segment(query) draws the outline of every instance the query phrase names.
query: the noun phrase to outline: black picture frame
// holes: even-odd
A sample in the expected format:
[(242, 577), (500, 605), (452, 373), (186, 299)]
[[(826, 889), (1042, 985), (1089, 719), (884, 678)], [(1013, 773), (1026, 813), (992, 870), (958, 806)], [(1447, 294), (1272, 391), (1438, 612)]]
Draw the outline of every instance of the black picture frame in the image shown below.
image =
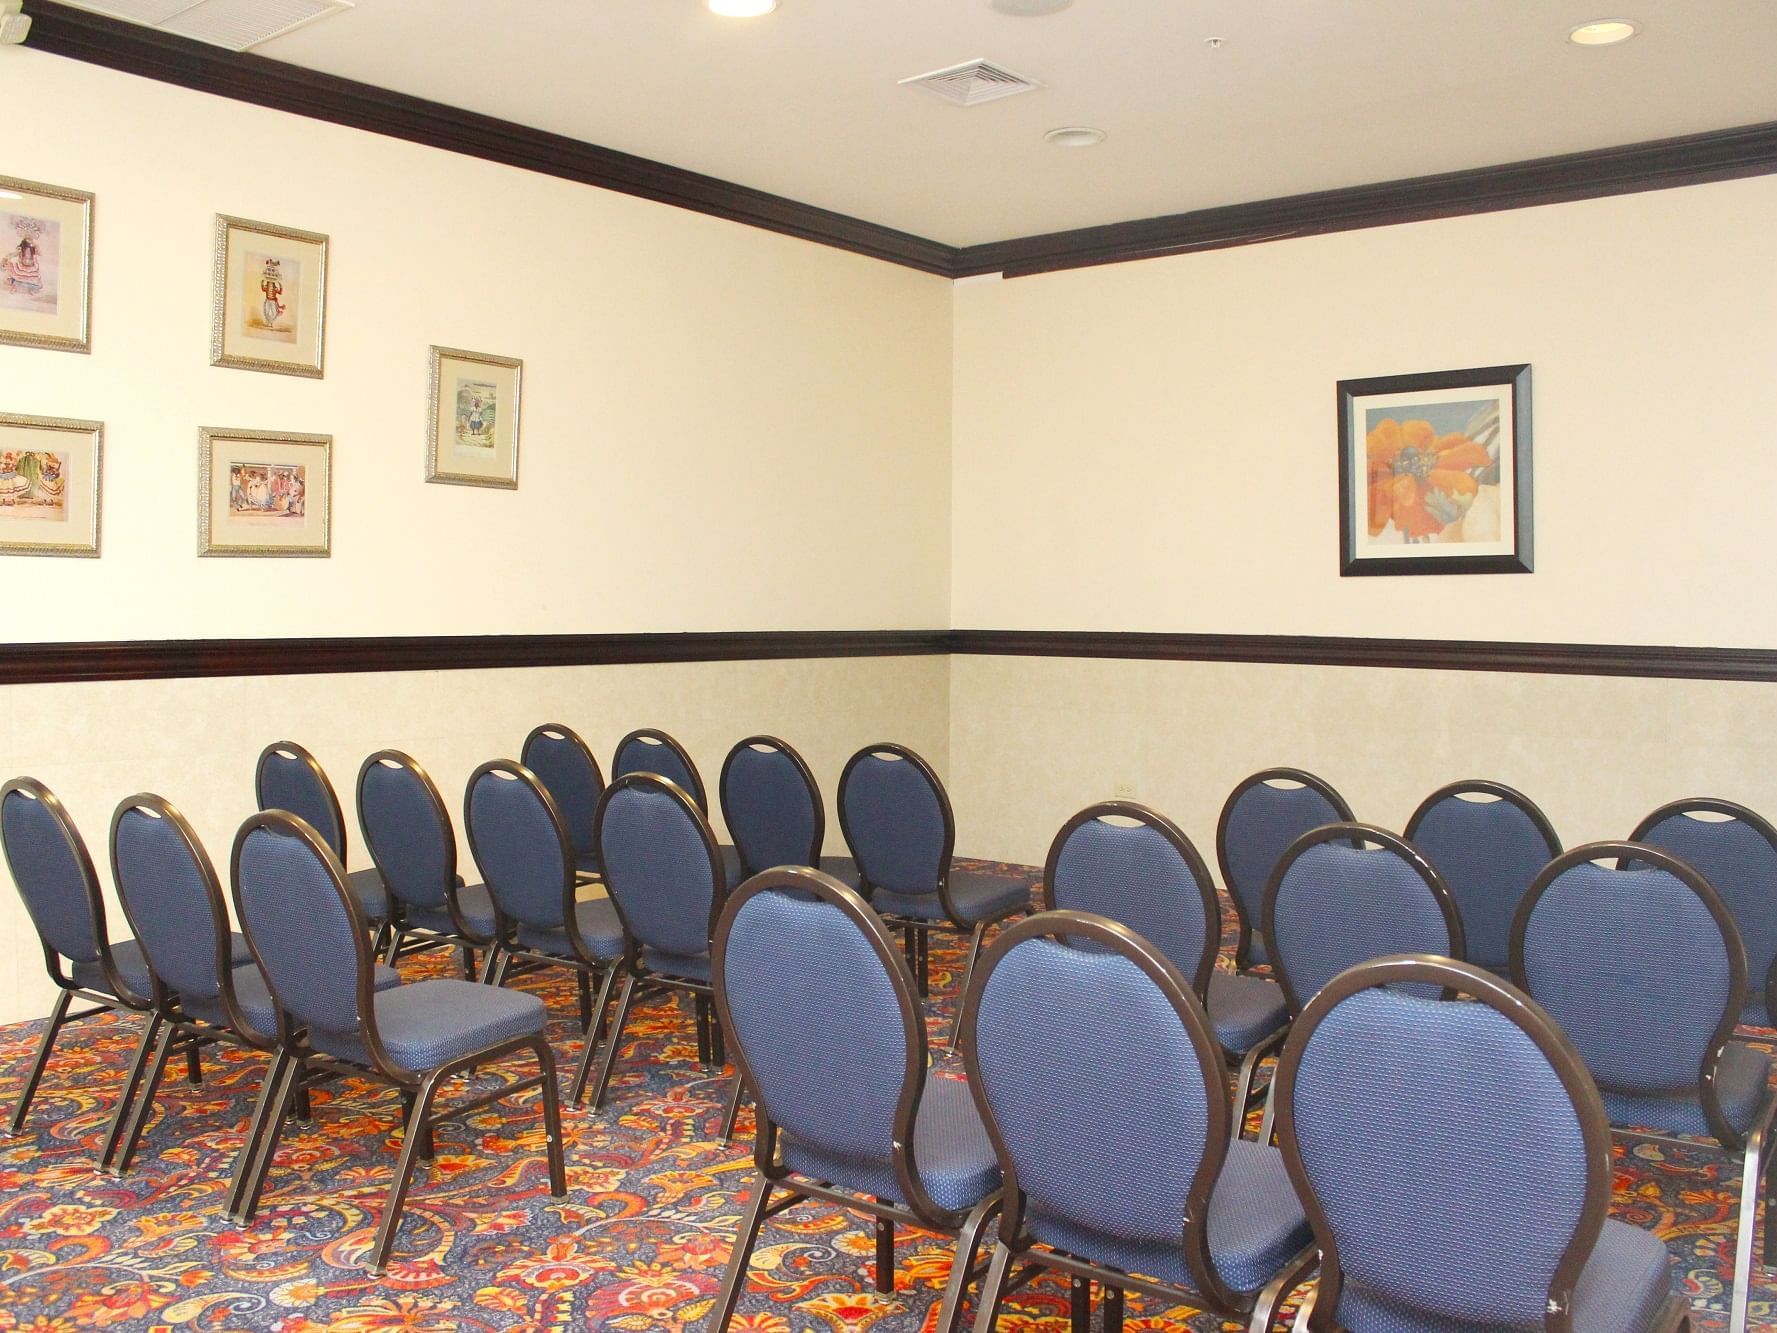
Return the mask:
[[(1533, 569), (1533, 522), (1531, 365), (1521, 364), (1343, 380), (1337, 382), (1340, 576), (1531, 573)], [(1484, 391), (1478, 397), (1496, 399), (1494, 414), (1479, 413), (1467, 424), (1484, 423), (1479, 430), (1438, 432), (1428, 420), (1410, 419), (1405, 424), (1431, 436), (1449, 466), (1439, 469), (1422, 440), (1400, 445), (1385, 478), (1375, 472), (1369, 430), (1358, 425), (1367, 400), (1468, 389)], [(1405, 503), (1398, 517), (1417, 528), (1446, 517), (1445, 531), (1464, 520), (1489, 483), (1496, 488), (1491, 498), (1499, 513), (1500, 549), (1477, 554), (1470, 541), (1433, 542), (1429, 531), (1384, 544), (1369, 541), (1374, 509)], [(1433, 471), (1466, 477), (1452, 493), (1429, 485)], [(1443, 403), (1421, 405), (1431, 417)], [(1393, 554), (1402, 549), (1423, 548), (1423, 554)], [(1490, 462), (1481, 462), (1475, 448), (1488, 452)], [(1386, 480), (1389, 489), (1378, 496), (1375, 488)], [(1391, 512), (1383, 528), (1394, 524), (1398, 514)], [(1509, 435), (1499, 429), (1509, 421)]]

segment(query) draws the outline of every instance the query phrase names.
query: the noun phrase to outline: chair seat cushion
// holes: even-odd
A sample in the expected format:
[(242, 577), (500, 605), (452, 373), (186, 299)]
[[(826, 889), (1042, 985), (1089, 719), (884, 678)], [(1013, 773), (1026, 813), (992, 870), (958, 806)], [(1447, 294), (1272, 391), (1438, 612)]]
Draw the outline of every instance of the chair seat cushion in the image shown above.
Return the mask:
[[(498, 925), (491, 894), (484, 884), (459, 886), (456, 892), (457, 907), (477, 943), (492, 940)], [(409, 907), (406, 916), (408, 925), (442, 934), (455, 935), (456, 927), (446, 907)]]
[[(453, 979), (434, 979), (395, 986), (375, 994), (375, 1022), (385, 1050), (396, 1064), (410, 1072), (423, 1073), (516, 1037), (541, 1034), (547, 1021), (543, 999), (529, 993)], [(310, 1030), (310, 1043), (318, 1050), (346, 1060), (365, 1062), (366, 1053), (357, 1035)]]
[(667, 954), (651, 949), (643, 949), (642, 960), (648, 970), (669, 977), (687, 979), (708, 984), (711, 979), (712, 960), (708, 954), (690, 956)]
[[(150, 998), (152, 986), (146, 961), (140, 944), (132, 939), (113, 944), (111, 948), (113, 960), (125, 986), (141, 998)], [(85, 989), (108, 995), (112, 993), (99, 961), (74, 962), (69, 971), (75, 984)], [(230, 933), (231, 962), (237, 966), (253, 961), (251, 950), (244, 936), (238, 933)]]
[[(257, 963), (249, 962), (233, 969), (233, 984), (237, 1006), (254, 1033), (248, 1035), (268, 1038), (276, 1036), (276, 1009), (263, 974)], [(219, 1025), (228, 1022), (220, 998), (192, 999), (181, 997), (181, 1009), (186, 1014)], [(401, 977), (393, 968), (375, 963), (373, 970), (373, 985), (378, 992), (401, 984)]]
[[(823, 856), (819, 858), (818, 869), (855, 890), (860, 886), (860, 875), (855, 860), (848, 856)], [(719, 849), (722, 854), (728, 889), (736, 888), (743, 877), (738, 849), (731, 845), (722, 845)]]
[(1287, 1004), (1281, 986), (1268, 979), (1231, 973), (1218, 968), (1212, 972), (1208, 990), (1207, 1010), (1218, 1041), (1225, 1051), (1242, 1056), (1255, 1045), (1283, 1028), (1288, 1022)]
[[(1612, 1125), (1658, 1130), (1670, 1133), (1713, 1136), (1699, 1098), (1695, 1093), (1667, 1095), (1635, 1095), (1601, 1090), (1606, 1111)], [(1729, 1041), (1717, 1066), (1716, 1089), (1726, 1119), (1737, 1131), (1750, 1131), (1766, 1093), (1772, 1062), (1768, 1056), (1741, 1043)]]
[[(1001, 1185), (998, 1159), (965, 1081), (933, 1075), (928, 1078), (914, 1128), (914, 1157), (926, 1192), (939, 1207), (952, 1212), (965, 1212)], [(889, 1199), (906, 1206), (890, 1157), (876, 1160), (837, 1156), (799, 1143), (786, 1133), (781, 1136), (785, 1163), (793, 1171), (863, 1195)]]
[(596, 851), (588, 849), (575, 855), (575, 867), (577, 875), (583, 878), (602, 878), (602, 866)]
[(1756, 993), (1750, 993), (1739, 1020), (1741, 1025), (1754, 1027), (1769, 1028), (1774, 1026), (1766, 1005), (1765, 998), (1762, 988), (1755, 988)]
[[(1029, 907), (1032, 882), (1027, 879), (952, 869), (949, 878), (950, 893), (961, 923), (969, 925), (1002, 919)], [(948, 921), (941, 899), (935, 890), (929, 894), (907, 894), (878, 889), (871, 898), (871, 904), (879, 913), (923, 921)]]
[[(1236, 1292), (1254, 1292), (1273, 1278), (1289, 1259), (1313, 1242), (1311, 1229), (1288, 1177), (1281, 1153), (1275, 1148), (1240, 1139), (1232, 1141), (1209, 1206), (1208, 1237), (1211, 1256), (1223, 1280)], [(1089, 1261), (1107, 1264), (1187, 1288), (1195, 1286), (1184, 1257), (1182, 1213), (1179, 1242), (1161, 1242), (1112, 1235), (1033, 1208), (1029, 1214), (1029, 1230), (1042, 1243)]]
[[(607, 961), (622, 956), (624, 949), (624, 933), (615, 907), (608, 896), (580, 902), (576, 906), (576, 920), (580, 934), (593, 959)], [(574, 948), (564, 929), (549, 930), (521, 924), (517, 931), (518, 944), (528, 949), (565, 958), (576, 958)]]
[(388, 919), (390, 911), (389, 896), (380, 872), (374, 868), (367, 868), (347, 874), (347, 887), (353, 894), (368, 921), (373, 924), (380, 924)]

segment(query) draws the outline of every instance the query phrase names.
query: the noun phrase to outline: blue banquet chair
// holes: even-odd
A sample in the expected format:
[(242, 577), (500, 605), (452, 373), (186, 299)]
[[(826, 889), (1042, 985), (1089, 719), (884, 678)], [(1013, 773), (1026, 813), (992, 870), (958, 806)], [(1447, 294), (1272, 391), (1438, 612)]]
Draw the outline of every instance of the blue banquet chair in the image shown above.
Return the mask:
[(699, 812), (707, 819), (709, 811), (708, 797), (700, 774), (688, 751), (671, 735), (658, 729), (642, 728), (630, 732), (620, 740), (615, 750), (612, 765), (612, 780), (640, 772), (654, 774), (675, 783), (691, 797)]
[(785, 741), (761, 734), (738, 741), (727, 754), (718, 781), (719, 802), (733, 845), (724, 849), (725, 870), (731, 888), (746, 878), (778, 866), (815, 867), (856, 888), (856, 864), (850, 857), (822, 855), (826, 826), (825, 810), (818, 784), (803, 757)]
[[(345, 820), (335, 789), (313, 754), (296, 742), (280, 741), (267, 746), (260, 754), (255, 768), (255, 794), (259, 811), (284, 810), (305, 820), (320, 834), (343, 867), (349, 863)], [(347, 873), (347, 885), (357, 899), (362, 914), (376, 934), (376, 952), (382, 953), (392, 928), (391, 904), (379, 870), (373, 867)]]
[[(1639, 1136), (1684, 1135), (1712, 1139), (1727, 1153), (1741, 1155), (1743, 1169), (1729, 1333), (1741, 1333), (1746, 1325), (1760, 1189), (1765, 1183), (1767, 1219), (1770, 1215), (1768, 1136), (1776, 1103), (1770, 1086), (1771, 1058), (1731, 1038), (1747, 995), (1746, 956), (1732, 914), (1712, 885), (1688, 863), (1649, 844), (1598, 841), (1574, 848), (1544, 868), (1522, 902), (1512, 930), (1512, 979), (1546, 1009), (1570, 1039), (1600, 1090), (1610, 1125)], [(1777, 1242), (1767, 1222), (1765, 1265), (1777, 1258)]]
[[(391, 1190), (366, 1265), (379, 1276), (392, 1249), (417, 1158), (431, 1155), (434, 1130), (490, 1104), (539, 1088), (551, 1196), (565, 1197), (566, 1185), (555, 1065), (544, 1033), (545, 1005), (535, 996), (454, 979), (434, 979), (375, 990), (376, 971), (361, 908), (333, 851), (313, 828), (289, 813), (274, 810), (249, 817), (236, 836), (230, 865), (235, 907), (270, 990), (277, 1017), (278, 1044), (264, 1094), (250, 1124), (242, 1194), (235, 1216), (252, 1220), (297, 1084), (332, 1075), (371, 1079), (396, 1088), (406, 1108), (403, 1144)], [(516, 1055), (529, 1055), (537, 1070), (438, 1109), (438, 1092), (446, 1081)]]
[(1094, 913), (1045, 912), (1005, 928), (984, 955), (964, 1004), (962, 1042), (972, 1091), (998, 1155), (1004, 1186), (997, 1243), (980, 1302), (976, 1333), (991, 1333), (1015, 1264), (1058, 1270), (1075, 1280), (1076, 1328), (1094, 1282), (1105, 1291), (1105, 1328), (1121, 1328), (1124, 1294), (1129, 1290), (1244, 1322), (1255, 1333), (1268, 1329), (1283, 1298), (1309, 1273), (1315, 1257), (1309, 1225), (1276, 1149), (1232, 1136), (1221, 1048), (1187, 980), (1161, 950), (1123, 926)]
[(876, 1289), (894, 1291), (894, 1225), (900, 1223), (957, 1237), (955, 1258), (933, 1333), (952, 1333), (960, 1327), (965, 1289), (984, 1271), (977, 1261), (983, 1230), (998, 1210), (999, 1163), (964, 1082), (929, 1073), (925, 1015), (909, 970), (880, 919), (855, 891), (819, 871), (785, 867), (751, 877), (729, 897), (716, 930), (711, 974), (721, 1023), (733, 1041), (736, 1064), (757, 1098), (754, 1187), (708, 1327), (711, 1333), (726, 1333), (745, 1284), (749, 1263), (765, 1219), (803, 1201), (831, 1204), (872, 1217), (876, 1224)]
[(1281, 987), (1273, 980), (1221, 970), (1215, 966), (1221, 938), (1221, 909), (1209, 871), (1193, 844), (1177, 825), (1149, 807), (1129, 801), (1110, 801), (1087, 807), (1064, 824), (1050, 847), (1043, 875), (1044, 908), (1098, 913), (1128, 927), (1166, 955), (1202, 1001), (1225, 1057), (1237, 1070), (1233, 1101), (1235, 1134), (1240, 1132), (1258, 1064), (1280, 1045), (1288, 1027), (1288, 1009)]
[(600, 874), (593, 845), (593, 819), (606, 783), (596, 758), (580, 735), (562, 723), (545, 723), (533, 729), (525, 738), (519, 761), (535, 775), (554, 801), (568, 831), (578, 877), (584, 882), (598, 879)]
[(1216, 835), (1217, 858), (1224, 884), (1236, 914), (1238, 929), (1235, 963), (1238, 971), (1270, 963), (1269, 942), (1263, 937), (1261, 919), (1265, 893), (1279, 859), (1295, 840), (1314, 828), (1337, 822), (1350, 822), (1355, 818), (1343, 797), (1326, 781), (1304, 770), (1275, 766), (1253, 774), (1235, 786), (1220, 812)]
[(1474, 965), (1422, 955), (1394, 955), (1346, 970), (1324, 986), (1296, 1020), (1276, 1077), (1280, 1144), (1321, 1250), (1320, 1272), (1305, 1324), (1310, 1333), (1541, 1329), (1551, 1333), (1666, 1333), (1689, 1324), (1686, 1303), (1673, 1290), (1671, 1260), (1659, 1238), (1607, 1216), (1613, 1175), (1605, 1109), (1575, 1049), (1545, 1012), (1516, 989)]

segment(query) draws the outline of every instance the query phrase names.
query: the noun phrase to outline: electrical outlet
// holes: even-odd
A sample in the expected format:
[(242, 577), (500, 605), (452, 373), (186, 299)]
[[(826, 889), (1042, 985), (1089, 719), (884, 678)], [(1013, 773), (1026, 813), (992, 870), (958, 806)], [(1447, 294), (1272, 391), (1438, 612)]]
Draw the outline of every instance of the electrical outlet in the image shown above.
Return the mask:
[(1133, 799), (1135, 795), (1135, 783), (1126, 780), (1115, 783), (1113, 789), (1113, 798), (1125, 800)]

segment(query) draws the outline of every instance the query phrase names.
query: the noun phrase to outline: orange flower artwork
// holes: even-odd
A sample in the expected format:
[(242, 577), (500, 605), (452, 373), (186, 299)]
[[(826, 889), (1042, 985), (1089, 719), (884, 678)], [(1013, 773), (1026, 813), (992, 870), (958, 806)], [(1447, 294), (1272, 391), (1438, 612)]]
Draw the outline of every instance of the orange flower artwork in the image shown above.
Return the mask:
[(1494, 462), (1486, 447), (1464, 434), (1452, 432), (1440, 436), (1426, 420), (1383, 418), (1367, 435), (1366, 448), (1369, 484), (1368, 531), (1375, 538), (1391, 523), (1409, 542), (1433, 537), (1461, 524), (1480, 491), (1475, 472), (1489, 468)]

